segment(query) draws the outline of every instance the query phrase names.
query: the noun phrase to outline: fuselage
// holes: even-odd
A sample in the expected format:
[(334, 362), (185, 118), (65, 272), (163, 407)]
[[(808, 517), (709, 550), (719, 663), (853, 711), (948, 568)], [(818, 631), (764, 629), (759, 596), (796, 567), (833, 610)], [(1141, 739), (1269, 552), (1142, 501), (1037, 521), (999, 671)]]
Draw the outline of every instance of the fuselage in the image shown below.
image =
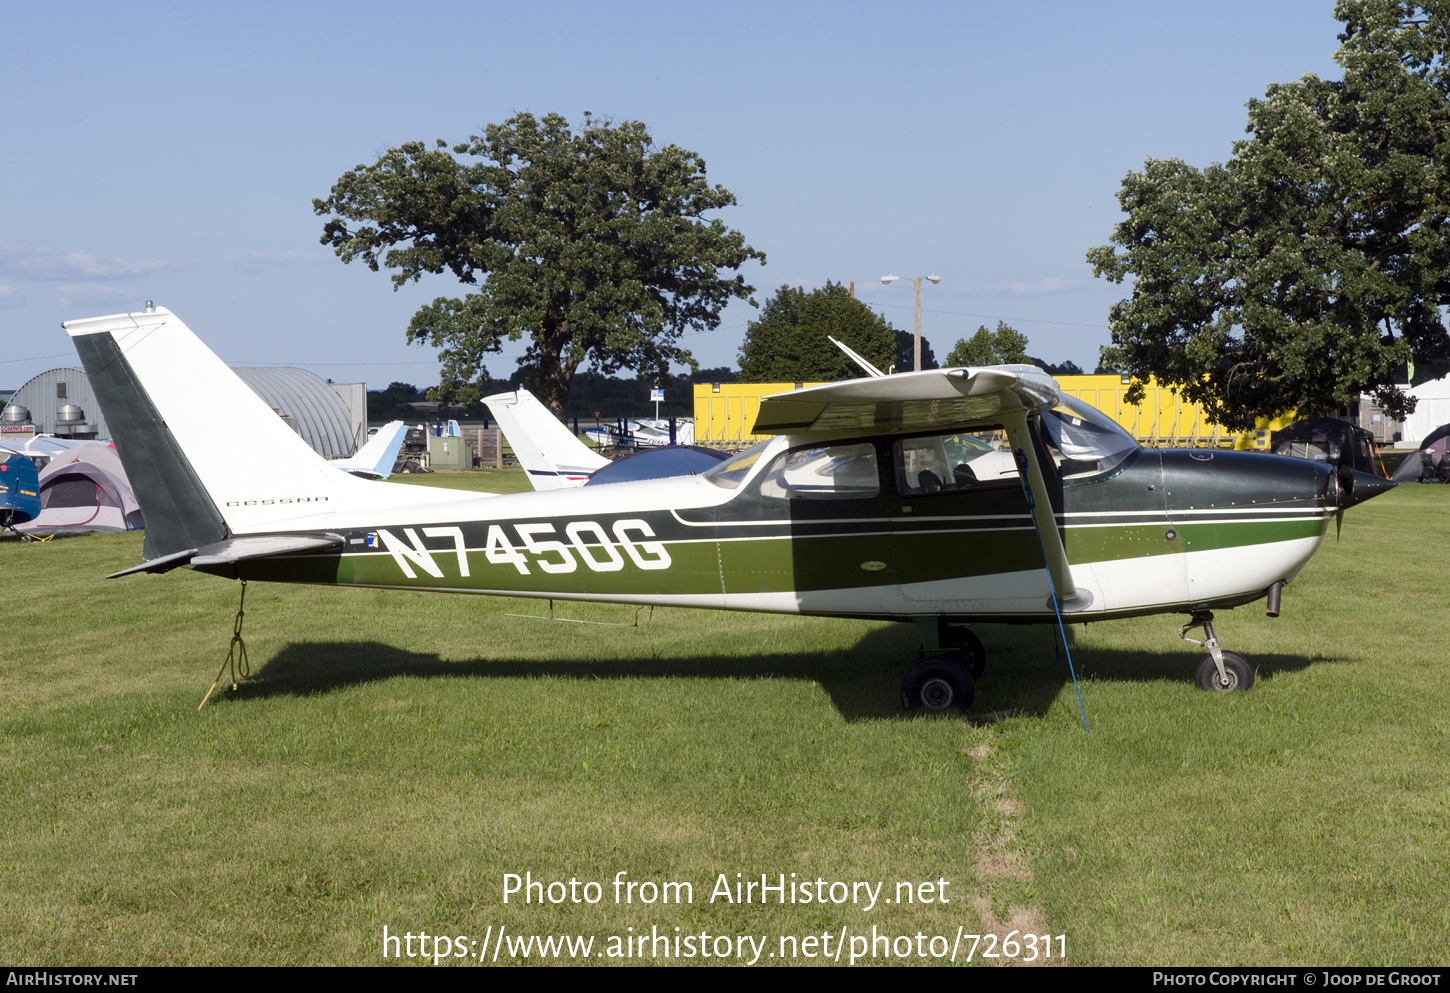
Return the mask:
[[(471, 493), (410, 508), (400, 494), (393, 511), (325, 509), (289, 521), (290, 527), (339, 533), (347, 543), (337, 554), (289, 556), (200, 569), (239, 578), (903, 620), (932, 614), (1030, 623), (1055, 619), (1041, 543), (1019, 478), (1005, 453), (986, 452), (955, 468), (922, 468), (951, 450), (926, 433), (823, 441), (782, 436), (760, 448), (745, 466), (719, 473), (533, 493), (481, 497)], [(1318, 547), (1333, 511), (1331, 472), (1311, 462), (1249, 453), (1136, 449), (1104, 468), (1047, 454), (1049, 499), (1079, 595), (1067, 611), (1074, 621), (1228, 607), (1252, 601), (1298, 572)]]

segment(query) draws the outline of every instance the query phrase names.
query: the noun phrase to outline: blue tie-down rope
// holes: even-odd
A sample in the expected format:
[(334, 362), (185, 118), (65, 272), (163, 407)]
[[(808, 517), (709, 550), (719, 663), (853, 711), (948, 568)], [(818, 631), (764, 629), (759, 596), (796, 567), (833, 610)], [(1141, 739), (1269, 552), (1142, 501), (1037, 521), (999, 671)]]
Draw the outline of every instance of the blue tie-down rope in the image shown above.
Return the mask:
[[(1034, 531), (1037, 536), (1049, 587), (1050, 595), (1055, 611), (1063, 649), (1066, 653), (1070, 672), (1078, 702), (1085, 733), (1090, 733), (1082, 698), (1063, 624), (1059, 600), (1057, 596), (1041, 532), (1034, 512), (1035, 502), (1027, 472), (1027, 462), (1025, 454), (1021, 449), (1017, 449), (1014, 454), (1019, 470), (1019, 474), (1026, 496), (1028, 510), (1034, 524)], [(1055, 655), (1060, 660), (1055, 641), (1054, 646)]]

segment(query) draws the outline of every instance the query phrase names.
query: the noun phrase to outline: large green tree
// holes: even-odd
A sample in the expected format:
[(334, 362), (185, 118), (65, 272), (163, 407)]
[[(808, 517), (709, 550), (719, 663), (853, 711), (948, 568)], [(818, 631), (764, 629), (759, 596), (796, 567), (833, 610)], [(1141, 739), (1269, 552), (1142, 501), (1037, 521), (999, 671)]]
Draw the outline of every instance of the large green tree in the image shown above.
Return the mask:
[(999, 320), (996, 331), (989, 331), (984, 325), (970, 338), (960, 339), (947, 356), (946, 364), (950, 367), (964, 366), (978, 366), (1023, 363), (1031, 361), (1025, 351), (1028, 345), (1026, 336)]
[(749, 323), (740, 354), (740, 379), (744, 382), (833, 381), (860, 377), (864, 373), (827, 339), (829, 335), (843, 342), (883, 372), (892, 364), (896, 349), (896, 332), (889, 322), (852, 297), (846, 286), (828, 281), (824, 287), (808, 292), (798, 287), (782, 286), (764, 306), (760, 318)]
[[(556, 113), (538, 119), (526, 112), (453, 146), (412, 142), (387, 150), (373, 165), (356, 167), (339, 178), (328, 198), (313, 201), (315, 213), (328, 217), (322, 238), (345, 263), (360, 258), (370, 269), (391, 268), (395, 288), (445, 270), (475, 289), (462, 298), (439, 297), (416, 312), (407, 329), (408, 340), (438, 347), (445, 384), (471, 380), (505, 339), (530, 339), (525, 361), (539, 368), (540, 399), (561, 416), (575, 372), (586, 359), (601, 374), (628, 367), (648, 379), (668, 377), (670, 363), (695, 364), (680, 342), (683, 332), (716, 328), (721, 310), (731, 299), (748, 299), (754, 290), (735, 269), (765, 256), (747, 245), (742, 235), (702, 215), (736, 203), (727, 188), (708, 185), (701, 156), (676, 146), (657, 147), (642, 122), (614, 123), (587, 115), (577, 132)], [(458, 403), (459, 391), (450, 385), (447, 397)]]
[(1329, 414), (1368, 391), (1396, 417), (1409, 406), (1393, 384), (1406, 361), (1435, 377), (1450, 370), (1450, 341), (1440, 308), (1450, 305), (1450, 20), (1450, 3), (1413, 4), (1386, 0), (1339, 0), (1334, 15), (1345, 25), (1335, 59), (1344, 70), (1341, 81), (1308, 76), (1295, 83), (1269, 86), (1265, 98), (1249, 102), (1247, 139), (1235, 143), (1231, 160), (1199, 170), (1178, 160), (1148, 160), (1143, 171), (1128, 174), (1118, 197), (1126, 216), (1107, 245), (1087, 253), (1096, 274), (1118, 282), (1132, 280), (1132, 296), (1111, 308), (1112, 344), (1104, 360), (1144, 381), (1150, 374), (1202, 406), (1221, 424), (1250, 428), (1255, 417), (1296, 409), (1302, 414)]

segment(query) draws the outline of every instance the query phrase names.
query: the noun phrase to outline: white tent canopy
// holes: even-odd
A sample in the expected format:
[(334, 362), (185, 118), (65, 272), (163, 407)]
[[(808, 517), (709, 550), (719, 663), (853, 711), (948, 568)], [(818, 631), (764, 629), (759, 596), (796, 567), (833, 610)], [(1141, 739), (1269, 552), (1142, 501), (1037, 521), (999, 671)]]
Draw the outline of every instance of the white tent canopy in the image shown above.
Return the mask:
[(1417, 400), (1415, 411), (1405, 419), (1400, 447), (1418, 447), (1421, 441), (1442, 424), (1450, 423), (1450, 376), (1442, 379), (1427, 382), (1415, 387), (1403, 387), (1404, 392)]

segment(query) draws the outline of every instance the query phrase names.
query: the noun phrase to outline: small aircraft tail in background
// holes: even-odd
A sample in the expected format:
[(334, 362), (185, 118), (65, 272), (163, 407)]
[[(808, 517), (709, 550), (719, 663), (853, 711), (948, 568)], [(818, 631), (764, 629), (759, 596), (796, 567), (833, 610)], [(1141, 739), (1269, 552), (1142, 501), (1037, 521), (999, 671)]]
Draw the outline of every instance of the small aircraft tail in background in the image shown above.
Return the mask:
[(397, 461), (399, 452), (407, 434), (408, 427), (405, 422), (399, 420), (388, 423), (350, 458), (331, 461), (332, 466), (360, 477), (368, 479), (385, 480), (390, 476)]
[(587, 447), (527, 390), (521, 389), (484, 398), (535, 490), (548, 490), (582, 486), (592, 473), (610, 464), (610, 460)]

